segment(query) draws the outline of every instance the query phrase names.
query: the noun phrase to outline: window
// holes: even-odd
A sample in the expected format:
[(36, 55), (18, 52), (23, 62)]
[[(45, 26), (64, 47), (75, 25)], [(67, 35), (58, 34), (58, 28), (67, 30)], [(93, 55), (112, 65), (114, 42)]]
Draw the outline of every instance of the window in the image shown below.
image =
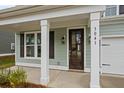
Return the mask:
[(124, 5), (119, 5), (119, 14), (124, 14)]
[(35, 57), (35, 51), (34, 53), (35, 47), (35, 34), (33, 33), (31, 34), (26, 34), (26, 47), (25, 45), (26, 51), (26, 57)]
[(117, 6), (115, 5), (107, 5), (106, 7), (105, 16), (110, 16), (117, 15)]
[[(36, 58), (41, 57), (41, 33), (39, 32), (27, 32), (24, 34), (20, 34), (20, 57), (25, 57), (23, 56), (27, 57), (31, 57), (29, 58), (34, 57)], [(49, 58), (53, 59), (54, 57), (54, 31), (50, 31), (49, 44)]]

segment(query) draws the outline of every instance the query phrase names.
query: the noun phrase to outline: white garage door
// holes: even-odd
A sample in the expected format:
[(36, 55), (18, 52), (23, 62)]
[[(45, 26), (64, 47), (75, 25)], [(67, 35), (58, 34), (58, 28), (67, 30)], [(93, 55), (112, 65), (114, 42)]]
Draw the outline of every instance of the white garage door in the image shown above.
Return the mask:
[(102, 71), (104, 73), (120, 74), (124, 74), (124, 37), (122, 38), (106, 38), (102, 39), (102, 43), (101, 54)]

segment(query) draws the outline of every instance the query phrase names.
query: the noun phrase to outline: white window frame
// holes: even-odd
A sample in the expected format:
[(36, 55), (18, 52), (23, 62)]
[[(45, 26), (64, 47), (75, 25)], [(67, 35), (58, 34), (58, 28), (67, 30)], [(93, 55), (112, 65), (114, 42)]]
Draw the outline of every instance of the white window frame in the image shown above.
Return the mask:
[[(35, 31), (35, 32), (24, 32), (24, 58), (26, 58), (26, 59), (40, 59), (41, 57), (38, 57), (38, 52), (37, 49), (39, 49), (37, 48), (38, 44), (37, 44), (37, 33), (41, 33), (40, 31)], [(28, 46), (28, 45), (26, 45), (26, 36), (27, 34), (34, 34), (34, 40), (36, 41), (34, 42), (34, 57), (27, 57), (26, 53), (27, 55), (26, 46)], [(30, 45), (29, 46), (30, 46)]]
[(120, 15), (119, 12), (119, 5), (116, 5), (116, 10), (117, 8), (116, 13), (116, 15)]

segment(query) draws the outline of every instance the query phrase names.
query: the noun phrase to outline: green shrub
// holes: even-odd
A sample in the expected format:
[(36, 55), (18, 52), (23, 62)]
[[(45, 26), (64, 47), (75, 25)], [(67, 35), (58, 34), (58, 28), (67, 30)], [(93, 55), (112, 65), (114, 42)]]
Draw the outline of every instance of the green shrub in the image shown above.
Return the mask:
[(13, 87), (19, 86), (21, 84), (25, 83), (27, 78), (27, 76), (24, 70), (22, 69), (16, 69), (18, 70), (14, 70), (10, 73), (9, 78), (12, 88)]
[(0, 87), (10, 87), (9, 75), (5, 73), (4, 74), (0, 73)]
[(19, 68), (15, 70), (10, 71), (12, 70), (1, 70), (0, 75), (0, 87), (18, 87), (23, 84), (25, 84), (27, 77), (26, 73), (23, 69), (19, 69)]

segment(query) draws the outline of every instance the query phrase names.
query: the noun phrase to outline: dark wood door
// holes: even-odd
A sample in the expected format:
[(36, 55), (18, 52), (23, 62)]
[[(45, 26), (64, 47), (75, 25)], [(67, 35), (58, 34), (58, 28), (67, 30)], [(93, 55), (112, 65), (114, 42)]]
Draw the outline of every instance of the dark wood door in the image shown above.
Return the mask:
[(69, 32), (69, 67), (70, 69), (74, 69), (83, 70), (84, 68), (84, 30), (82, 29), (70, 29)]

